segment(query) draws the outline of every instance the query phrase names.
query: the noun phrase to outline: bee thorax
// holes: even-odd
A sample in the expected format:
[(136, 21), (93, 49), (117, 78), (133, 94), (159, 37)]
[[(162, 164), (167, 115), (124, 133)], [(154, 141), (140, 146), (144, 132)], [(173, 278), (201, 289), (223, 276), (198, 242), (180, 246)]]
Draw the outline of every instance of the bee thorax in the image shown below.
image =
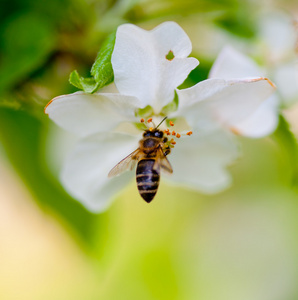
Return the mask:
[(146, 154), (153, 152), (151, 151), (155, 151), (158, 146), (160, 142), (159, 139), (155, 138), (145, 138), (140, 141), (140, 147)]

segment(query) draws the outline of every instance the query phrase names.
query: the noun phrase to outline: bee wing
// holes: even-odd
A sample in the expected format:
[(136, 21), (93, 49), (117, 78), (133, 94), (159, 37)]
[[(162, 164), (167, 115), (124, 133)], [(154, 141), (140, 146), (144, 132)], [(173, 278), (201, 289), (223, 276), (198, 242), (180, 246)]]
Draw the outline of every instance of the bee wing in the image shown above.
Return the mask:
[(138, 160), (138, 155), (140, 151), (140, 149), (138, 148), (122, 160), (112, 168), (108, 175), (108, 177), (113, 177), (119, 175), (125, 171), (128, 170), (132, 170), (136, 164), (136, 163)]
[(154, 169), (155, 168), (159, 169), (159, 166), (165, 173), (170, 174), (174, 173), (171, 165), (163, 151), (161, 147), (159, 147), (157, 153), (157, 158), (156, 162), (157, 166), (155, 167), (154, 165)]

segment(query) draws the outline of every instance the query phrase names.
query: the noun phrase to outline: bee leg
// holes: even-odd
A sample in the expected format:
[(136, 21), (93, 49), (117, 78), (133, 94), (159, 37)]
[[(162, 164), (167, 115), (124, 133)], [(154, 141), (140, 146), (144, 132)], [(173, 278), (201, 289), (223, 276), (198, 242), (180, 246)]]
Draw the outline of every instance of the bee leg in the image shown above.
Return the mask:
[(171, 150), (169, 146), (165, 148), (164, 151), (163, 151), (165, 156), (166, 156), (171, 153)]

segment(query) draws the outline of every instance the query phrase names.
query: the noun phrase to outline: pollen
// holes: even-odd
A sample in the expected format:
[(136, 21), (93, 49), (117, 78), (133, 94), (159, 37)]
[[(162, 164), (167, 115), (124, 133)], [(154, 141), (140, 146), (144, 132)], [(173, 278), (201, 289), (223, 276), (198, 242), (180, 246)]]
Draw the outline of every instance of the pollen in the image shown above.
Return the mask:
[(169, 142), (173, 145), (177, 144), (176, 143), (174, 139), (173, 139)]
[(141, 118), (140, 121), (142, 123), (146, 122), (145, 121), (144, 118)]
[(172, 135), (175, 136), (176, 134), (176, 132), (174, 131), (172, 131)]
[(169, 121), (170, 126), (174, 126), (174, 123), (171, 121)]
[(152, 121), (152, 118), (150, 118), (146, 121), (149, 123), (153, 122)]
[(193, 134), (193, 132), (191, 131), (190, 131), (185, 134), (189, 136)]
[(149, 131), (153, 131), (153, 127), (151, 127), (150, 126)]
[(165, 129), (164, 132), (165, 134), (170, 135), (169, 129)]
[(177, 138), (180, 138), (181, 136), (178, 132), (176, 135)]

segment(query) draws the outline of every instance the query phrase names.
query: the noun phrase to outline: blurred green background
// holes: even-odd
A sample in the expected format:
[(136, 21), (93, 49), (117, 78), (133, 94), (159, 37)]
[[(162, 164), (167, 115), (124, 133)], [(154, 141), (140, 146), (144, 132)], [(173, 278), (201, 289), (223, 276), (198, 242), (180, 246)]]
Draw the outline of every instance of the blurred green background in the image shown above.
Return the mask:
[[(162, 181), (158, 195), (150, 205), (141, 200), (133, 182), (114, 203), (107, 212), (97, 215), (90, 213), (64, 191), (59, 182), (59, 169), (63, 156), (60, 143), (65, 143), (65, 134), (53, 124), (43, 112), (45, 104), (55, 96), (76, 91), (68, 82), (69, 73), (76, 69), (84, 76), (88, 76), (90, 68), (104, 39), (122, 23), (131, 22), (149, 30), (165, 20), (174, 20), (183, 27), (193, 42), (193, 54), (202, 64), (190, 74), (186, 84), (190, 85), (206, 78), (209, 70), (222, 46), (231, 43), (243, 45), (249, 50), (261, 45), (258, 23), (263, 13), (279, 12), (294, 17), (298, 15), (297, 1), (177, 0), (58, 0), (46, 1), (24, 0), (2, 0), (0, 12), (0, 299), (114, 300), (167, 300), (298, 300), (298, 269), (298, 199), (297, 188), (298, 154), (296, 141), (298, 109), (295, 103), (284, 111), (278, 129), (272, 136), (258, 140), (240, 139), (242, 157), (229, 168), (234, 180), (233, 186), (221, 194), (208, 196), (171, 186)], [(257, 60), (262, 63), (260, 55)]]

